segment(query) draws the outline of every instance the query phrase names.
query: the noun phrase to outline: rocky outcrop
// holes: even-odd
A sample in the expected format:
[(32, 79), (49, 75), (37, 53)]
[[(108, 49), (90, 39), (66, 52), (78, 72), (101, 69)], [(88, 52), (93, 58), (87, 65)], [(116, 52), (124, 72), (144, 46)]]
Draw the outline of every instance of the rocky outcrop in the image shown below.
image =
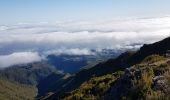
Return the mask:
[(166, 92), (168, 90), (166, 90), (168, 86), (167, 85), (167, 81), (165, 77), (160, 75), (161, 76), (155, 76), (153, 80), (154, 85), (153, 83), (153, 85), (155, 90), (160, 90)]

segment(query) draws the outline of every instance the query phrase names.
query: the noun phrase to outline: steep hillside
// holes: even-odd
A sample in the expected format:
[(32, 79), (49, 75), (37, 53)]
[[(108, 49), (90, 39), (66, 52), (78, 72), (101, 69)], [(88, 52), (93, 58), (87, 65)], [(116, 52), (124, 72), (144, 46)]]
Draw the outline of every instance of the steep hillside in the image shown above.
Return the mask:
[[(146, 57), (142, 63), (138, 64), (135, 65), (129, 68), (128, 68), (123, 72), (118, 71), (111, 74), (103, 75), (105, 76), (95, 77), (92, 78), (88, 81), (83, 83), (80, 87), (68, 94), (62, 97), (65, 100), (116, 100), (141, 100), (139, 99), (146, 100), (169, 100), (170, 98), (169, 94), (170, 92), (170, 83), (169, 85), (170, 79), (170, 57), (164, 57), (157, 55), (153, 55)], [(51, 100), (56, 99), (54, 98), (50, 98)]]
[(44, 78), (51, 74), (52, 73), (58, 71), (55, 69), (56, 68), (44, 62), (40, 62), (38, 63), (34, 63), (26, 65), (18, 65), (3, 69), (0, 70), (0, 79), (4, 79), (12, 81), (15, 81), (22, 84), (34, 85), (38, 83), (38, 81), (39, 81)]
[(35, 86), (31, 86), (15, 83), (17, 82), (13, 82), (5, 80), (0, 80), (0, 100), (32, 100), (36, 97), (37, 91)]
[[(89, 80), (93, 77), (99, 77), (104, 75), (113, 73), (117, 71), (125, 70), (125, 69), (137, 64), (141, 64), (139, 63), (144, 62), (144, 58), (146, 60), (147, 57), (152, 55), (157, 54), (161, 56), (165, 56), (169, 51), (170, 49), (170, 45), (167, 43), (170, 43), (170, 37), (168, 38), (163, 40), (159, 42), (154, 43), (149, 45), (144, 45), (139, 51), (135, 52), (126, 52), (119, 56), (118, 58), (109, 60), (106, 62), (101, 63), (91, 68), (87, 69), (85, 69), (76, 74), (75, 76), (71, 78), (67, 85), (66, 85), (59, 89), (61, 90), (59, 92), (55, 92), (55, 94), (54, 94), (47, 99), (55, 98), (59, 98), (68, 95), (66, 94), (80, 87), (82, 83), (83, 83)], [(152, 63), (152, 61), (148, 61), (151, 63)]]
[[(0, 88), (0, 97), (1, 97), (5, 98), (3, 99), (0, 98), (0, 100), (12, 100), (10, 99), (14, 98), (14, 100), (30, 100), (31, 97), (31, 100), (37, 96), (37, 94), (40, 94), (47, 89), (43, 86), (45, 84), (46, 87), (51, 86), (47, 84), (44, 83), (48, 83), (50, 81), (55, 81), (56, 79), (61, 80), (63, 76), (64, 78), (64, 73), (63, 73), (55, 68), (55, 67), (45, 62), (36, 62), (38, 63), (34, 63), (23, 65), (18, 65), (9, 67), (4, 69), (0, 69), (0, 80), (1, 84)], [(53, 75), (55, 73), (56, 78), (54, 78), (50, 79), (49, 77)], [(49, 80), (44, 80), (47, 78)], [(21, 93), (22, 92), (24, 93)]]
[(39, 82), (37, 86), (38, 90), (38, 98), (42, 98), (40, 97), (47, 94), (45, 93), (52, 92), (53, 92), (59, 89), (63, 84), (67, 83), (68, 79), (69, 81), (70, 75), (71, 74), (56, 73), (57, 72), (53, 73), (48, 76), (40, 81)]
[(112, 74), (108, 74), (100, 77), (94, 77), (89, 80), (90, 81), (85, 82), (77, 89), (71, 92), (71, 93), (64, 97), (64, 100), (73, 100), (71, 99), (77, 100), (84, 99), (88, 100), (93, 99), (101, 99), (101, 97), (103, 97), (110, 89), (116, 82), (121, 76), (123, 73), (120, 71), (116, 72)]
[[(110, 90), (110, 92), (105, 95), (104, 98), (104, 99), (109, 100), (113, 98), (117, 100), (117, 99), (134, 100), (141, 100), (139, 99), (146, 100), (169, 100), (170, 98), (169, 94), (170, 92), (170, 83), (169, 85), (170, 79), (170, 57), (166, 57), (164, 58), (160, 56), (160, 57), (157, 55), (153, 55), (146, 58), (148, 62), (145, 62), (145, 61), (139, 64), (137, 64), (131, 67), (126, 69), (124, 72), (125, 73)], [(149, 60), (148, 59), (148, 58), (153, 58)], [(158, 59), (156, 60), (154, 62), (154, 59)], [(164, 59), (159, 59), (159, 58), (163, 58)]]
[(146, 57), (150, 55), (156, 54), (163, 55), (164, 55), (168, 52), (170, 52), (170, 43), (169, 45), (170, 41), (170, 37), (167, 38), (161, 41), (151, 44), (146, 44), (142, 47), (141, 47), (139, 51), (134, 54), (131, 58), (131, 59), (126, 60), (132, 65), (136, 63), (138, 63), (144, 59)]
[[(55, 91), (52, 91), (57, 93), (53, 95), (56, 95), (56, 97), (65, 95), (66, 92), (66, 95), (69, 91), (70, 92), (75, 89), (79, 87), (83, 82), (88, 81), (91, 77), (95, 77), (100, 76), (111, 73), (117, 71), (122, 70), (125, 68), (123, 67), (119, 67), (119, 65), (121, 65), (122, 60), (128, 59), (128, 58), (135, 53), (131, 52), (127, 52), (123, 54), (116, 59), (112, 59), (107, 61), (107, 62), (100, 63), (97, 65), (93, 67), (88, 69), (84, 69), (79, 72), (75, 75), (69, 78), (68, 82), (61, 87), (59, 88)], [(106, 66), (111, 66), (109, 67)], [(113, 64), (114, 62), (114, 66)]]

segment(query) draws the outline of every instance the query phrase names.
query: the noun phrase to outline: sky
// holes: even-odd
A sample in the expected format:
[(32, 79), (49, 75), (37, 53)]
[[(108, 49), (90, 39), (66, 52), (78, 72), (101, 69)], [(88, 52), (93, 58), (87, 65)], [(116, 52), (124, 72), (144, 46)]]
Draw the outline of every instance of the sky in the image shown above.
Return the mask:
[(120, 50), (134, 49), (138, 48), (144, 44), (154, 43), (155, 42), (170, 36), (170, 0), (0, 0), (0, 68), (3, 68), (18, 64), (25, 64), (44, 60), (49, 54), (53, 54), (58, 55), (62, 54), (83, 55), (90, 55), (95, 53), (90, 50), (92, 49), (100, 50), (103, 49), (109, 49)]
[(170, 0), (0, 0), (0, 13), (1, 11), (0, 18), (0, 24), (12, 24), (16, 23), (33, 22), (42, 22), (46, 21), (50, 22), (65, 20), (92, 20), (99, 19), (97, 20), (105, 19), (109, 19), (123, 17), (123, 18), (130, 17), (142, 17), (155, 16), (170, 15), (170, 8), (169, 3), (170, 5)]

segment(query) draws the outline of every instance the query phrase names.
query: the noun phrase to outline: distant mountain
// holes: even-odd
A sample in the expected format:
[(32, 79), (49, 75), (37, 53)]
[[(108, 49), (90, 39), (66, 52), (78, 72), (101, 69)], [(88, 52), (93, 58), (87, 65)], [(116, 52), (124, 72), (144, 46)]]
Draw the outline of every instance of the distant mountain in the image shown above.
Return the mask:
[(22, 84), (35, 85), (42, 79), (46, 77), (52, 73), (57, 71), (55, 67), (48, 64), (49, 63), (43, 62), (38, 62), (36, 63), (27, 64), (23, 65), (19, 65), (13, 66), (3, 69), (0, 70), (0, 79), (6, 79), (8, 80), (17, 82)]
[(64, 71), (65, 72), (70, 73), (74, 73), (78, 71), (83, 67), (87, 65), (87, 58), (86, 60), (85, 56), (67, 55), (57, 55), (59, 56), (53, 55), (49, 55), (47, 58), (49, 63), (55, 66), (56, 66), (56, 68)]
[[(111, 59), (105, 62), (97, 64), (96, 66), (86, 69), (84, 69), (79, 72), (74, 76), (71, 78), (67, 85), (65, 85), (61, 88), (58, 88), (61, 90), (58, 92), (54, 92), (54, 94), (48, 98), (46, 99), (56, 99), (61, 97), (61, 98), (66, 96), (70, 94), (67, 93), (74, 92), (72, 91), (80, 87), (83, 83), (88, 81), (89, 80), (94, 77), (99, 77), (107, 74), (111, 74), (118, 71), (123, 71), (127, 68), (129, 68), (134, 65), (139, 64), (145, 59), (148, 57), (157, 54), (155, 55), (165, 56), (168, 52), (169, 54), (170, 48), (170, 44), (169, 46), (170, 41), (170, 37), (163, 40), (152, 44), (146, 45), (145, 45), (142, 47), (136, 52), (126, 52), (122, 54), (117, 58), (115, 59)], [(147, 66), (147, 64), (144, 65)], [(168, 59), (170, 58), (165, 58)], [(168, 64), (170, 63), (166, 63)], [(159, 66), (158, 64), (157, 66)], [(170, 65), (166, 65), (168, 66)], [(90, 89), (89, 91), (91, 91)], [(147, 70), (147, 67), (146, 68)]]
[[(43, 82), (42, 83), (43, 85), (45, 78), (47, 78), (51, 76), (55, 73), (55, 75), (59, 78), (63, 78), (61, 77), (65, 74), (58, 70), (53, 66), (44, 61), (41, 62), (32, 63), (28, 64), (18, 65), (13, 66), (3, 69), (0, 70), (0, 99), (5, 100), (12, 100), (10, 99), (17, 100), (24, 100), (28, 99), (30, 100), (34, 99), (37, 95), (38, 93), (39, 95), (41, 90), (43, 92), (42, 88), (39, 87), (39, 83)], [(40, 86), (44, 89), (46, 88), (44, 86)], [(51, 81), (56, 80), (56, 78), (52, 80), (48, 80)]]
[(108, 59), (117, 57), (121, 52), (122, 54), (122, 51), (117, 51), (110, 49), (103, 49), (99, 51), (93, 50), (91, 51), (95, 54), (89, 55), (74, 55), (68, 54), (70, 55), (66, 54), (56, 55), (52, 54), (54, 55), (49, 55), (47, 58), (49, 63), (53, 65), (58, 69), (64, 71), (65, 73), (69, 73), (73, 74), (79, 71), (81, 70), (79, 69), (91, 67), (95, 65), (100, 62), (108, 60)]

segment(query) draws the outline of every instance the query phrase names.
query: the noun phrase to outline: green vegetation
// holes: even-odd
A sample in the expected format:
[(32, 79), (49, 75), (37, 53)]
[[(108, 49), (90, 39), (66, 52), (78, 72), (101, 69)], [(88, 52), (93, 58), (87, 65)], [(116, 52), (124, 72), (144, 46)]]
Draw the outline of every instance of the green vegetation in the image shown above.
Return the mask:
[(170, 66), (169, 64), (165, 63), (163, 64), (161, 64), (154, 68), (154, 71), (155, 75), (161, 75), (165, 73), (165, 72), (169, 70)]
[(34, 99), (36, 96), (37, 91), (35, 87), (33, 86), (24, 85), (13, 82), (12, 82), (5, 80), (0, 80), (0, 100), (34, 100)]
[[(119, 71), (112, 74), (108, 74), (103, 76), (90, 78), (90, 80), (84, 83), (77, 89), (71, 92), (72, 93), (64, 98), (66, 100), (97, 100), (108, 99), (104, 97), (106, 96), (111, 96), (110, 98), (116, 98), (112, 95), (116, 92), (110, 92), (111, 88), (116, 87), (121, 87), (116, 90), (116, 91), (120, 91), (117, 93), (120, 94), (117, 98), (124, 100), (169, 100), (170, 98), (169, 94), (170, 94), (170, 67), (170, 63), (168, 63), (170, 59), (162, 56), (156, 55), (152, 55), (145, 58), (142, 63), (136, 65), (129, 68), (129, 73), (122, 74), (124, 73)], [(158, 78), (159, 82), (163, 82), (161, 85), (155, 81), (154, 81), (157, 76)], [(124, 83), (125, 79), (127, 83)]]
[(109, 74), (99, 77), (94, 77), (92, 78), (88, 81), (84, 83), (77, 89), (72, 92), (70, 96), (64, 98), (64, 100), (81, 100), (79, 99), (84, 100), (97, 100), (102, 99), (102, 96), (106, 93), (108, 92), (111, 87), (112, 86), (113, 86), (115, 82), (122, 74), (121, 70), (120, 72), (112, 73), (114, 74)]
[[(130, 100), (134, 100), (138, 98), (138, 99), (147, 100), (168, 100), (170, 99), (169, 92), (170, 94), (169, 90), (167, 93), (167, 91), (159, 90), (155, 90), (153, 87), (154, 83), (153, 85), (153, 81), (154, 75), (152, 67), (147, 73), (146, 71), (142, 74), (142, 78), (139, 80), (134, 80), (133, 82), (133, 86), (130, 92), (130, 95), (126, 97), (123, 97)], [(170, 74), (167, 74), (168, 77), (170, 77)], [(170, 86), (169, 84), (167, 87), (168, 89)]]
[[(143, 100), (169, 100), (170, 98), (169, 93), (170, 95), (170, 83), (169, 85), (170, 79), (170, 64), (168, 63), (169, 59), (158, 55), (151, 55), (153, 56), (146, 57), (144, 61), (140, 64), (142, 64), (145, 66), (141, 67), (142, 68), (138, 67), (142, 72), (141, 78), (139, 79), (137, 79), (131, 80), (133, 84), (133, 85), (129, 92), (128, 96), (123, 96), (122, 99), (129, 100), (134, 100), (138, 99)], [(156, 78), (157, 77), (161, 77), (157, 79), (162, 83), (158, 85), (160, 86), (155, 85), (159, 83), (154, 83), (154, 78)]]
[(153, 63), (166, 60), (166, 58), (162, 56), (158, 55), (152, 55), (147, 57), (141, 62), (144, 63)]
[[(55, 68), (55, 67), (48, 64), (44, 62), (39, 62), (41, 63), (34, 63), (26, 65), (19, 66), (15, 66), (3, 69), (0, 70), (0, 100), (32, 100), (37, 96), (39, 88), (36, 86), (40, 81), (50, 75), (55, 72), (58, 73), (59, 76), (60, 74)], [(38, 88), (38, 90), (36, 89)]]
[(152, 93), (151, 85), (154, 84), (152, 82), (154, 75), (153, 69), (151, 68), (150, 70), (146, 71), (143, 72), (142, 75), (141, 79), (137, 80), (138, 79), (132, 80), (133, 86), (131, 90), (131, 92), (130, 97), (127, 97), (134, 100), (136, 98), (146, 99), (148, 96), (149, 95)]

